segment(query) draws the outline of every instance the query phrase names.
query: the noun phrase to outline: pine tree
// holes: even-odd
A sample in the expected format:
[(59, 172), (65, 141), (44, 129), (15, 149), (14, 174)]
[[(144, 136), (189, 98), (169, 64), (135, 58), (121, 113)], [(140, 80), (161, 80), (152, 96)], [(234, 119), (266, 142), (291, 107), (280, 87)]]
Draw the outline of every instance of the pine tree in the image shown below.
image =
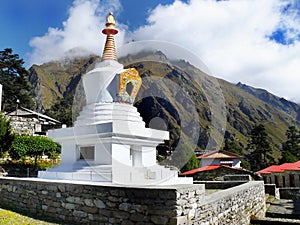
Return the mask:
[(270, 139), (265, 129), (264, 125), (260, 124), (254, 127), (251, 131), (250, 136), (248, 147), (250, 151), (250, 158), (251, 168), (253, 171), (257, 171), (268, 166), (269, 164), (273, 163), (274, 158), (272, 156), (272, 147), (269, 140)]
[(19, 54), (13, 54), (12, 49), (7, 48), (0, 52), (0, 82), (3, 86), (3, 111), (7, 111), (7, 112), (15, 110), (17, 105), (18, 104), (27, 108), (32, 108), (34, 105), (33, 100), (31, 94), (31, 90), (30, 85), (27, 78), (28, 78), (29, 73), (23, 66), (24, 62), (23, 59), (19, 59)]
[(235, 139), (231, 140), (228, 138), (226, 138), (225, 141), (224, 150), (231, 152), (232, 152), (239, 155), (243, 155), (243, 149)]
[(296, 162), (300, 157), (300, 131), (294, 126), (290, 126), (286, 132), (287, 141), (284, 144), (283, 142), (282, 151), (282, 157), (280, 161), (281, 163), (290, 162)]

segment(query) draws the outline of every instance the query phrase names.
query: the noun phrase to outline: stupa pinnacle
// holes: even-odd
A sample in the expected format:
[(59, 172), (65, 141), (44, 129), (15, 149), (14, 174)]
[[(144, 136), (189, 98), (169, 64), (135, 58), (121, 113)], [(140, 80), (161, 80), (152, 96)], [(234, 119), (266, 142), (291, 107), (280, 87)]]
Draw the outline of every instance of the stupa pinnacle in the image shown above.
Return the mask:
[(102, 57), (102, 61), (107, 60), (113, 60), (117, 61), (117, 57), (114, 39), (114, 35), (118, 33), (118, 31), (119, 30), (115, 29), (115, 20), (111, 11), (107, 17), (106, 28), (102, 30), (102, 33), (106, 35), (107, 35), (106, 40), (106, 41)]

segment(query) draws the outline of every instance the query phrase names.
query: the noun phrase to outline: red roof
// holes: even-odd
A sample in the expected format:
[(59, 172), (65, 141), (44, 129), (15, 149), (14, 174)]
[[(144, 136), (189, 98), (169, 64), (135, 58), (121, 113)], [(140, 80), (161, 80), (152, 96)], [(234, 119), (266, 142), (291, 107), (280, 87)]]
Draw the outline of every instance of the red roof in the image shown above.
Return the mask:
[(198, 159), (209, 158), (229, 159), (238, 159), (243, 157), (241, 156), (236, 154), (228, 151), (222, 150), (214, 150), (208, 153), (197, 157)]
[(269, 174), (273, 172), (277, 172), (281, 173), (287, 170), (298, 171), (300, 171), (300, 161), (298, 161), (294, 163), (285, 163), (281, 165), (273, 165), (266, 168), (257, 172), (259, 175), (264, 174)]
[(214, 170), (219, 168), (223, 165), (210, 165), (208, 166), (202, 167), (188, 171), (187, 171), (183, 173), (180, 174), (182, 175), (191, 175), (196, 173), (205, 171)]
[(196, 173), (207, 171), (213, 170), (221, 168), (221, 167), (226, 168), (233, 170), (237, 170), (241, 171), (243, 169), (239, 168), (235, 168), (225, 165), (208, 165), (210, 166), (206, 166), (198, 168), (193, 170), (187, 171), (183, 173), (179, 174), (181, 175), (179, 176), (192, 175)]

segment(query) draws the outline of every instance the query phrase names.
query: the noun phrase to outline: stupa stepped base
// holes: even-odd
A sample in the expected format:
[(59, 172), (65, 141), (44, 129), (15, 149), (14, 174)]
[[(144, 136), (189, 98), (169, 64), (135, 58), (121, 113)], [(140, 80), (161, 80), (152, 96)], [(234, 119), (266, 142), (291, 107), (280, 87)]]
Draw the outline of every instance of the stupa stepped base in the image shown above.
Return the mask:
[(46, 179), (63, 180), (69, 180), (88, 181), (109, 182), (113, 181), (112, 180), (112, 172), (108, 170), (106, 171), (102, 171), (104, 170), (97, 171), (97, 169), (94, 169), (90, 168), (89, 170), (69, 171), (62, 171), (64, 170), (58, 171), (39, 171), (38, 176), (40, 178)]
[(139, 185), (151, 185), (186, 184), (192, 184), (192, 178), (178, 178), (177, 171), (166, 168), (162, 166), (156, 165), (152, 167), (130, 167), (122, 166), (116, 167), (112, 171), (112, 167), (103, 165), (99, 166), (87, 165), (83, 167), (79, 168), (79, 165), (75, 165), (71, 168), (60, 168), (59, 166), (53, 169), (49, 169), (46, 171), (39, 171), (39, 177), (45, 179), (51, 179), (58, 180), (56, 179), (71, 180), (87, 181), (96, 182), (108, 182), (116, 184)]
[(98, 103), (96, 104), (91, 104), (84, 107), (76, 121), (75, 120), (74, 126), (90, 125), (93, 124), (104, 123), (114, 121), (126, 121), (140, 123), (141, 126), (145, 127), (145, 123), (143, 122), (142, 118), (135, 107), (131, 105), (127, 104), (113, 103)]
[(193, 178), (178, 177), (178, 171), (169, 169), (159, 165), (155, 165), (151, 167), (132, 167), (129, 169), (119, 168), (119, 170), (114, 173), (113, 183), (123, 184), (138, 185), (163, 185), (186, 184), (193, 184)]

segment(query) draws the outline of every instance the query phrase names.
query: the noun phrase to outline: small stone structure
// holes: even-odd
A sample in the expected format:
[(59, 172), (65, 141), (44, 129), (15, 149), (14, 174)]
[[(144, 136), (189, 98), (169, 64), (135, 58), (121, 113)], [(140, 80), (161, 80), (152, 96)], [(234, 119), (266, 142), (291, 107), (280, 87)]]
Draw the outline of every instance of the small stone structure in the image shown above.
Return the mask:
[(46, 135), (48, 130), (51, 129), (58, 128), (62, 126), (61, 122), (54, 119), (50, 117), (23, 107), (20, 107), (20, 108), (12, 112), (6, 114), (5, 117), (10, 120), (10, 123), (12, 128), (15, 134), (16, 133), (22, 135), (32, 135), (30, 136), (39, 135)]
[(4, 208), (8, 206), (48, 218), (56, 219), (65, 223), (78, 224), (121, 224), (125, 225), (138, 224), (168, 224), (172, 225), (181, 224), (223, 224), (246, 225), (250, 223), (250, 218), (253, 214), (258, 217), (264, 216), (265, 210), (265, 201), (264, 186), (262, 181), (253, 181), (236, 187), (213, 193), (209, 195), (205, 195), (204, 185), (192, 185), (154, 186), (138, 187), (111, 184), (107, 185), (97, 182), (91, 183), (83, 182), (47, 181), (29, 179), (7, 178), (0, 178), (0, 206)]
[(266, 184), (264, 185), (265, 187), (265, 193), (273, 196), (277, 199), (280, 199), (280, 194), (279, 189), (278, 187), (277, 189), (275, 184)]

